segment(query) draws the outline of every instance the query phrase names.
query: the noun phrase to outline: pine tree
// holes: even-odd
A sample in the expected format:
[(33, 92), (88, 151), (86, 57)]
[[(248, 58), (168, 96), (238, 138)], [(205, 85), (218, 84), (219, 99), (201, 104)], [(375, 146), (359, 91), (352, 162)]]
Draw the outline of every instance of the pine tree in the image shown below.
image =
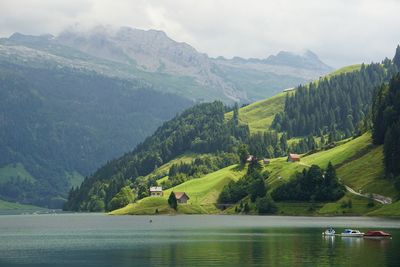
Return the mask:
[(393, 63), (399, 68), (400, 68), (400, 45), (398, 45), (396, 49), (396, 51), (395, 55), (393, 59)]
[(354, 133), (353, 117), (352, 115), (348, 115), (346, 119), (346, 123), (345, 127), (350, 133), (350, 134)]
[(240, 160), (240, 164), (243, 166), (244, 166), (247, 160), (248, 155), (249, 155), (247, 148), (248, 147), (244, 144), (241, 144), (238, 149), (238, 155)]
[(239, 123), (239, 108), (237, 103), (235, 103), (233, 110), (233, 121), (235, 126), (237, 126)]
[(288, 149), (287, 140), (287, 134), (285, 133), (283, 133), (280, 139), (280, 144), (282, 152), (286, 154)]
[(168, 197), (168, 202), (169, 206), (175, 210), (177, 210), (177, 200), (174, 192), (172, 191), (170, 194), (169, 199)]
[(389, 175), (393, 175), (395, 176), (400, 175), (400, 166), (398, 162), (400, 158), (399, 154), (400, 152), (400, 143), (399, 139), (400, 133), (400, 123), (397, 123), (387, 129), (385, 136), (384, 149), (384, 160), (386, 173)]
[(250, 186), (249, 191), (250, 198), (252, 202), (256, 202), (255, 201), (258, 197), (262, 197), (265, 196), (266, 192), (266, 189), (264, 179), (261, 177), (253, 181)]
[(250, 208), (247, 202), (246, 202), (244, 206), (244, 212), (247, 213), (250, 211)]
[(321, 135), (321, 139), (320, 143), (321, 141), (321, 146), (324, 146), (326, 142), (324, 135)]
[(337, 183), (336, 171), (335, 170), (331, 162), (329, 162), (324, 176), (324, 184), (328, 187), (332, 186)]

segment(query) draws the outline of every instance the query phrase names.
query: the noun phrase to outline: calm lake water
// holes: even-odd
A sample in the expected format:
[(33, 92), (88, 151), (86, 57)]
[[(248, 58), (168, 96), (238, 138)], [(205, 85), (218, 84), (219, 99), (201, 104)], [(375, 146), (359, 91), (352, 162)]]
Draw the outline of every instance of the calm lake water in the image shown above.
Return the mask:
[[(111, 216), (100, 214), (54, 214), (50, 215), (0, 215), (0, 266), (178, 266), (400, 266), (400, 220), (375, 218), (343, 217), (316, 218), (310, 217), (252, 216)], [(364, 230), (373, 229), (384, 229), (393, 234), (392, 240), (371, 240), (359, 238), (322, 237), (321, 233), (327, 225), (334, 226), (338, 232), (346, 227)]]

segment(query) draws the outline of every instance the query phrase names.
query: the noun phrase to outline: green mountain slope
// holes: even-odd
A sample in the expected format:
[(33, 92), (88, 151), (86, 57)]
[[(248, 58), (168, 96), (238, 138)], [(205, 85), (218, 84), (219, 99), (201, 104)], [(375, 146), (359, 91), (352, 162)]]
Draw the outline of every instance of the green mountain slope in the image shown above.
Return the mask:
[[(263, 167), (264, 171), (270, 172), (269, 178), (266, 180), (270, 191), (289, 179), (293, 173), (315, 164), (325, 168), (330, 161), (336, 166), (338, 175), (341, 181), (357, 191), (362, 190), (363, 193), (374, 193), (394, 198), (398, 195), (390, 181), (382, 177), (382, 170), (383, 166), (381, 156), (382, 146), (371, 146), (371, 135), (367, 133), (357, 138), (339, 143), (336, 147), (309, 155), (301, 157), (301, 161), (292, 163), (286, 161), (286, 157), (282, 158), (272, 159), (270, 164)], [(188, 181), (165, 191), (164, 198), (148, 197), (126, 207), (112, 212), (113, 215), (134, 214), (154, 214), (156, 209), (161, 213), (168, 213), (172, 212), (167, 203), (167, 199), (171, 191), (179, 192), (184, 191), (190, 196), (189, 204), (180, 205), (177, 212), (184, 213), (221, 213), (216, 207), (217, 199), (224, 186), (232, 180), (236, 180), (245, 174), (244, 170), (238, 170), (237, 166), (233, 165), (200, 178)], [(369, 213), (378, 215), (378, 209), (382, 206), (376, 202), (374, 207), (367, 208), (368, 199), (348, 193), (335, 203), (322, 203), (317, 205), (318, 209), (311, 211), (307, 211), (310, 205), (309, 203), (277, 203), (283, 214), (313, 214), (330, 215), (353, 214), (365, 214)], [(343, 208), (341, 203), (348, 201), (350, 198), (354, 204), (351, 209)], [(392, 205), (397, 206), (396, 202), (382, 209), (382, 214)], [(375, 214), (371, 212), (377, 210)]]
[(144, 213), (149, 214), (154, 214), (156, 208), (161, 213), (168, 213), (172, 211), (168, 205), (167, 200), (171, 192), (186, 192), (190, 197), (190, 204), (182, 206), (182, 211), (180, 208), (179, 212), (190, 214), (197, 213), (217, 213), (219, 212), (215, 205), (217, 202), (218, 197), (224, 186), (233, 180), (234, 181), (238, 180), (244, 173), (244, 171), (238, 171), (234, 165), (206, 175), (203, 177), (191, 180), (164, 191), (164, 195), (162, 198), (154, 197), (148, 197), (141, 200), (134, 204), (131, 204), (121, 209), (110, 212), (114, 215), (133, 214), (140, 214)]
[(40, 212), (44, 212), (48, 210), (46, 209), (41, 207), (30, 205), (25, 205), (17, 203), (8, 202), (0, 199), (0, 214), (16, 214), (25, 213)]
[[(239, 114), (239, 120), (243, 123), (248, 124), (249, 128), (252, 133), (265, 131), (269, 130), (276, 114), (284, 111), (285, 98), (287, 94), (291, 94), (283, 92), (272, 97), (259, 101), (250, 104), (241, 108)], [(361, 70), (361, 64), (357, 64), (344, 67), (334, 71), (325, 76), (328, 79), (337, 75), (343, 74), (351, 72)], [(233, 112), (228, 112), (225, 116), (227, 120), (231, 119), (233, 115)], [(312, 83), (318, 83), (318, 80), (316, 80)]]
[(6, 200), (61, 208), (70, 187), (79, 185), (86, 176), (110, 159), (114, 158), (133, 148), (160, 125), (164, 121), (173, 117), (178, 112), (190, 106), (192, 102), (179, 96), (157, 92), (141, 82), (121, 80), (74, 68), (31, 67), (0, 61), (0, 197)]
[[(107, 191), (119, 184), (120, 188), (125, 185), (129, 185), (136, 190), (146, 190), (155, 183), (154, 177), (160, 183), (169, 180), (167, 169), (173, 166), (171, 161), (177, 163), (181, 155), (190, 155), (189, 161), (195, 162), (196, 154), (205, 153), (215, 153), (219, 151), (239, 153), (241, 161), (248, 156), (240, 144), (247, 144), (258, 157), (264, 157), (272, 145), (276, 149), (287, 150), (283, 134), (267, 133), (271, 124), (272, 117), (283, 108), (286, 94), (296, 94), (296, 91), (282, 93), (273, 98), (242, 107), (238, 113), (236, 108), (231, 112), (223, 114), (217, 103), (200, 105), (184, 113), (162, 127), (151, 137), (146, 140), (138, 149), (107, 165), (82, 185), (79, 190), (70, 194), (70, 201), (75, 209), (91, 209), (92, 201), (105, 203), (97, 207), (104, 207), (109, 200)], [(290, 163), (283, 157), (273, 158), (268, 165), (263, 165), (263, 172), (270, 192), (290, 179), (294, 173), (314, 165), (324, 168), (331, 162), (336, 169), (340, 180), (349, 187), (349, 191), (338, 201), (330, 203), (297, 203), (279, 202), (278, 206), (282, 214), (320, 214), (329, 215), (352, 214), (366, 214), (380, 208), (381, 204), (367, 199), (368, 194), (378, 194), (385, 197), (395, 198), (398, 194), (393, 188), (393, 181), (382, 178), (382, 147), (371, 145), (371, 134), (368, 132), (356, 138), (350, 138), (336, 142), (330, 139), (329, 145), (314, 147), (313, 153), (303, 154), (300, 162)], [(112, 212), (112, 214), (135, 214), (174, 213), (167, 204), (167, 198), (172, 191), (185, 191), (190, 197), (189, 204), (179, 206), (178, 213), (220, 213), (216, 205), (218, 197), (225, 185), (242, 177), (246, 169), (240, 170), (236, 164), (214, 172), (181, 180), (179, 184), (164, 191), (165, 195), (161, 198), (141, 196), (139, 201)], [(359, 65), (335, 72), (341, 74), (357, 70)], [(147, 164), (143, 157), (151, 155), (157, 160)], [(146, 169), (138, 171), (139, 177), (131, 176), (135, 173), (130, 166)], [(357, 71), (350, 76), (338, 78), (358, 77), (362, 72)], [(238, 208), (234, 206), (223, 212), (230, 213)], [(271, 144), (271, 140), (279, 140), (280, 145)], [(374, 67), (363, 71), (372, 71), (369, 75), (373, 75)], [(272, 156), (285, 155), (275, 151)], [(329, 85), (329, 81), (333, 76), (325, 80), (325, 85)], [(266, 133), (262, 135), (254, 134), (260, 131)], [(262, 148), (260, 153), (254, 146)], [(318, 142), (324, 138), (320, 135)], [(364, 163), (370, 161), (369, 167)], [(381, 67), (374, 65), (380, 71)], [(254, 206), (249, 209), (255, 211)], [(79, 198), (84, 195), (83, 201)]]
[[(147, 193), (150, 182), (140, 177), (148, 175), (162, 165), (182, 155), (194, 153), (200, 154), (215, 153), (218, 158), (218, 153), (234, 151), (236, 145), (248, 138), (248, 127), (233, 124), (225, 121), (224, 114), (226, 110), (221, 102), (198, 104), (165, 123), (133, 151), (127, 153), (122, 157), (106, 164), (83, 182), (80, 188), (71, 191), (65, 208), (69, 210), (93, 210), (94, 206), (99, 210), (109, 209), (108, 205), (110, 201), (123, 187), (132, 183), (138, 190), (141, 197), (144, 189)], [(226, 166), (226, 162), (231, 162), (231, 159), (221, 156), (219, 166)], [(207, 169), (211, 169), (213, 164), (210, 159), (202, 165)]]
[[(239, 115), (239, 121), (248, 125), (251, 133), (262, 132), (268, 130), (274, 118), (275, 114), (283, 111), (284, 105), (285, 97), (287, 93), (282, 93), (270, 98), (250, 104), (244, 107), (240, 108)], [(228, 112), (225, 116), (226, 119), (229, 120), (233, 117), (233, 112)]]

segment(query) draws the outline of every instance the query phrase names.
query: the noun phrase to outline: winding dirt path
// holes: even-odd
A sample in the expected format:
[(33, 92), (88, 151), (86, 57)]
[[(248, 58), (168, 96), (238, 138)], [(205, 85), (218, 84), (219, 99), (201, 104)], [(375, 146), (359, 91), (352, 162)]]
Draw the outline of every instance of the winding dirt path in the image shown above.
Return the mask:
[[(363, 197), (368, 198), (372, 197), (374, 200), (382, 204), (391, 204), (392, 202), (392, 198), (377, 194), (370, 194), (364, 193), (364, 194), (357, 192), (349, 186), (345, 185), (346, 190), (352, 194)], [(308, 167), (312, 167), (311, 166), (305, 163), (301, 162), (297, 162), (297, 164)]]
[(373, 199), (378, 202), (382, 204), (390, 204), (392, 203), (392, 199), (390, 197), (386, 197), (378, 194), (364, 194), (357, 192), (353, 189), (346, 185), (345, 186), (347, 190), (347, 191), (351, 193), (362, 197), (369, 198), (372, 196)]

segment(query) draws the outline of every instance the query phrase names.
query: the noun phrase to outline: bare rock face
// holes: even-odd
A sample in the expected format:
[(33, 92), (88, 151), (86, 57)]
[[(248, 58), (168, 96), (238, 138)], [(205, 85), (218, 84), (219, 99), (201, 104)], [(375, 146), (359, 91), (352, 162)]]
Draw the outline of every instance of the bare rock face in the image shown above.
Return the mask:
[[(281, 52), (264, 59), (245, 59), (238, 57), (231, 59), (226, 59), (222, 57), (211, 58), (185, 43), (172, 40), (163, 31), (153, 30), (142, 30), (125, 27), (117, 28), (107, 26), (98, 26), (88, 30), (81, 30), (77, 28), (70, 28), (55, 37), (50, 35), (30, 36), (17, 33), (8, 38), (3, 38), (3, 43), (12, 43), (29, 47), (44, 53), (40, 58), (53, 58), (57, 56), (57, 62), (67, 62), (68, 65), (83, 66), (101, 73), (124, 78), (130, 77), (141, 78), (152, 85), (155, 80), (160, 88), (171, 88), (173, 92), (192, 99), (210, 101), (214, 99), (218, 99), (228, 102), (249, 102), (259, 100), (272, 95), (284, 89), (313, 80), (332, 70), (310, 51), (306, 51), (302, 56), (288, 52)], [(80, 51), (82, 55), (70, 57), (76, 53), (69, 51), (65, 52), (65, 48)], [(85, 55), (90, 55), (92, 59), (86, 59)], [(62, 50), (67, 54), (59, 54)], [(62, 48), (54, 49), (57, 45)], [(92, 58), (98, 58), (99, 62)], [(115, 68), (116, 62), (119, 67)]]
[(165, 73), (180, 76), (188, 76), (194, 78), (199, 83), (204, 86), (214, 87), (218, 90), (222, 90), (227, 97), (235, 101), (245, 98), (246, 94), (229, 85), (220, 77), (213, 73), (212, 69), (216, 67), (206, 54), (200, 53), (191, 46), (185, 43), (179, 43), (169, 38), (164, 32), (155, 30), (147, 30), (147, 31), (123, 27), (116, 29), (110, 27), (98, 26), (89, 31), (82, 32), (71, 30), (65, 31), (59, 35), (56, 39), (61, 44), (72, 47), (90, 55), (126, 64), (132, 65), (144, 71), (151, 72)]

